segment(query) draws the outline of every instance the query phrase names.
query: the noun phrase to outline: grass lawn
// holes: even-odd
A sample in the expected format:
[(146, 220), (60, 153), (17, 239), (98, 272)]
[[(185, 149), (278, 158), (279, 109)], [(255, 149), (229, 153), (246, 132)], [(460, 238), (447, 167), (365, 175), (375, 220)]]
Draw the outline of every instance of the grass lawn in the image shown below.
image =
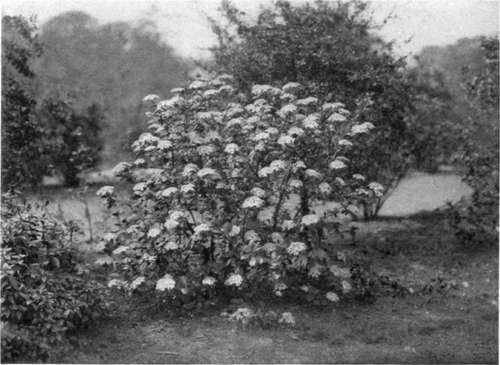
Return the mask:
[[(371, 222), (356, 243), (344, 247), (368, 262), (374, 272), (389, 279), (386, 290), (379, 290), (371, 302), (349, 302), (321, 308), (281, 302), (277, 303), (255, 298), (249, 303), (228, 304), (183, 317), (169, 315), (168, 308), (153, 311), (146, 303), (130, 305), (123, 300), (118, 315), (81, 334), (78, 347), (60, 357), (59, 361), (75, 363), (340, 363), (496, 363), (498, 355), (498, 245), (468, 247), (460, 246), (440, 216), (431, 216), (421, 218), (376, 222)], [(242, 306), (264, 307), (281, 311), (291, 311), (297, 319), (294, 327), (246, 327), (223, 318), (220, 313)], [(413, 293), (402, 293), (389, 285), (392, 280), (412, 289)]]

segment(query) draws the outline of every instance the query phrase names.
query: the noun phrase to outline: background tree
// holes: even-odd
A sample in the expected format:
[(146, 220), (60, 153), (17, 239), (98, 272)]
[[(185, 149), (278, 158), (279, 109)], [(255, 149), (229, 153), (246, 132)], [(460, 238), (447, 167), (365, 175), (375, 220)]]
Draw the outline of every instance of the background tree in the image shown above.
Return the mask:
[(101, 107), (107, 124), (102, 133), (104, 144), (103, 161), (114, 163), (121, 159), (122, 155), (127, 154), (132, 141), (144, 130), (139, 122), (146, 110), (142, 103), (142, 96), (152, 92), (165, 97), (169, 95), (169, 90), (186, 78), (188, 66), (170, 47), (163, 43), (153, 24), (145, 22), (134, 25), (124, 22), (111, 23), (100, 25), (95, 19), (84, 13), (75, 11), (64, 13), (51, 19), (41, 27), (40, 38), (44, 45), (45, 50), (36, 67), (40, 74), (38, 89), (41, 94), (50, 96), (54, 93), (67, 93), (75, 100), (73, 104), (77, 110), (84, 110), (95, 103)]
[(80, 183), (77, 174), (87, 168), (95, 166), (99, 161), (99, 153), (103, 146), (100, 134), (104, 120), (103, 115), (99, 107), (95, 104), (91, 105), (83, 112), (77, 112), (72, 106), (70, 102), (59, 99), (47, 99), (42, 102), (37, 115), (46, 130), (46, 141), (48, 146), (48, 153), (51, 164), (51, 168), (62, 173), (66, 186), (76, 186)]
[[(378, 128), (370, 142), (355, 160), (357, 168), (369, 177), (388, 185), (397, 180), (406, 172), (408, 155), (405, 143), (407, 139), (405, 119), (412, 108), (412, 88), (407, 82), (404, 71), (405, 59), (393, 56), (392, 45), (375, 34), (379, 26), (372, 20), (366, 3), (358, 1), (333, 3), (322, 1), (296, 6), (284, 1), (279, 1), (272, 7), (261, 10), (255, 23), (244, 21), (244, 14), (226, 0), (221, 7), (224, 18), (224, 24), (212, 20), (213, 29), (218, 38), (218, 44), (213, 49), (216, 70), (233, 74), (240, 86), (244, 88), (253, 83), (264, 83), (296, 81), (315, 85), (318, 94), (326, 95), (330, 100), (344, 102), (347, 108), (354, 111), (359, 122), (372, 122)], [(368, 155), (373, 157), (367, 160), (360, 157)]]
[(43, 138), (43, 130), (40, 124), (33, 116), (33, 110), (36, 104), (35, 95), (33, 91), (34, 73), (32, 69), (32, 60), (39, 56), (41, 48), (35, 35), (36, 28), (33, 22), (20, 16), (4, 16), (2, 20), (2, 127), (1, 131), (2, 151), (2, 188), (5, 189), (19, 184), (28, 183), (33, 184), (39, 181), (45, 171)]

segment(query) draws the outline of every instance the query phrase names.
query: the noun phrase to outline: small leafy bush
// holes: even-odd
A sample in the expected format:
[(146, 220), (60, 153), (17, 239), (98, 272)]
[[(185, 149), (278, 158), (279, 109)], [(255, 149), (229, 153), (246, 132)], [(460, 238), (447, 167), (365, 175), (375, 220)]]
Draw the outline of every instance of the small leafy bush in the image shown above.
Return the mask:
[(75, 253), (70, 246), (75, 233), (73, 225), (66, 225), (55, 220), (40, 209), (19, 204), (12, 195), (4, 194), (2, 206), (2, 269), (1, 274), (2, 308), (1, 314), (2, 326), (2, 361), (29, 360), (47, 360), (51, 354), (66, 342), (68, 334), (87, 325), (98, 316), (102, 314), (105, 307), (100, 294), (101, 285), (90, 279), (84, 266), (77, 261)]
[(488, 242), (498, 243), (499, 209), (498, 211), (499, 195), (499, 79), (498, 37), (491, 37), (482, 39), (482, 44), (485, 54), (486, 67), (466, 84), (469, 104), (468, 126), (462, 130), (463, 143), (461, 149), (460, 161), (466, 166), (464, 179), (473, 189), (471, 200), (465, 204), (454, 209), (452, 223), (456, 229), (457, 235), (465, 242), (481, 243)]
[[(381, 195), (384, 189), (378, 182), (371, 182), (350, 167), (350, 154), (365, 142), (374, 126), (368, 122), (356, 123), (342, 103), (325, 102), (309, 94), (308, 89), (296, 82), (287, 83), (280, 88), (268, 85), (254, 85), (249, 96), (239, 92), (232, 85), (232, 76), (222, 75), (210, 80), (195, 80), (189, 86), (172, 90), (174, 97), (162, 101), (154, 94), (145, 98), (153, 107), (148, 124), (151, 131), (140, 136), (132, 146), (139, 156), (134, 162), (117, 164), (115, 174), (134, 182), (131, 200), (126, 203), (132, 214), (122, 214), (112, 186), (103, 187), (97, 192), (120, 221), (110, 247), (119, 276), (110, 280), (109, 285), (132, 292), (154, 290), (162, 300), (175, 303), (206, 298), (216, 295), (237, 295), (242, 291), (268, 290), (278, 296), (287, 294), (300, 295), (311, 300), (335, 301), (354, 293), (348, 258), (336, 249), (332, 235), (340, 237), (352, 233), (345, 222), (353, 207)], [(146, 168), (149, 173), (140, 175), (132, 172)]]

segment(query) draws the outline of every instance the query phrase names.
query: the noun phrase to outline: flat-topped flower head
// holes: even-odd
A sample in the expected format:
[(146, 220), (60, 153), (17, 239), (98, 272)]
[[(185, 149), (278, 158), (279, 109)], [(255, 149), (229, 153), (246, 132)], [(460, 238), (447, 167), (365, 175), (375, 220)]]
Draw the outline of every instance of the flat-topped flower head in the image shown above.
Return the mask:
[(286, 162), (282, 160), (275, 160), (271, 162), (269, 166), (273, 171), (274, 172), (278, 172), (284, 170), (286, 167)]
[(333, 170), (338, 170), (346, 168), (347, 166), (344, 162), (338, 159), (336, 159), (329, 164), (329, 168)]
[(352, 126), (350, 133), (353, 135), (367, 133), (375, 127), (372, 123), (368, 122), (364, 122), (364, 123)]
[(232, 86), (228, 85), (223, 85), (218, 89), (219, 93), (224, 94), (230, 95), (234, 93), (235, 91), (235, 90)]
[(327, 121), (331, 123), (344, 122), (348, 119), (343, 115), (339, 113), (332, 113), (327, 119)]
[(125, 162), (121, 162), (119, 163), (113, 167), (112, 172), (114, 176), (120, 176), (124, 174), (129, 171), (130, 167), (133, 166), (129, 163)]
[(188, 177), (192, 175), (197, 172), (199, 168), (196, 164), (190, 163), (188, 163), (184, 168), (181, 176)]
[(318, 188), (321, 193), (326, 194), (330, 194), (332, 192), (332, 188), (331, 187), (328, 183), (324, 182), (323, 182), (319, 184)]
[(224, 284), (227, 286), (234, 286), (238, 287), (242, 285), (243, 280), (242, 276), (239, 274), (233, 273), (227, 278)]
[(175, 94), (180, 94), (184, 92), (185, 90), (184, 88), (176, 87), (178, 88), (174, 88), (170, 90), (170, 93)]
[(271, 135), (275, 135), (279, 134), (279, 130), (277, 128), (273, 127), (270, 127), (266, 129), (265, 132), (270, 134)]
[(194, 234), (197, 235), (201, 235), (202, 233), (206, 233), (211, 231), (211, 229), (209, 225), (204, 223), (202, 223), (194, 227)]
[(295, 140), (292, 136), (288, 135), (283, 135), (278, 138), (277, 143), (282, 146), (289, 146), (294, 144)]
[(339, 298), (337, 294), (331, 291), (329, 292), (327, 292), (326, 295), (325, 295), (328, 300), (332, 302), (338, 302), (339, 300)]
[(178, 193), (179, 189), (175, 187), (169, 187), (162, 191), (161, 195), (164, 197), (170, 197)]
[(171, 220), (179, 221), (181, 219), (186, 217), (186, 213), (182, 211), (179, 210), (175, 210), (171, 212), (169, 216)]
[(322, 178), (322, 174), (313, 169), (306, 169), (305, 171), (305, 175), (308, 177), (314, 178), (318, 178), (318, 179)]
[(302, 85), (300, 83), (296, 82), (289, 82), (282, 87), (282, 90), (287, 93), (292, 93), (297, 91), (301, 89), (302, 87)]
[(207, 286), (211, 286), (215, 285), (216, 281), (216, 279), (211, 276), (207, 276), (203, 278), (202, 283), (203, 285)]
[(352, 289), (352, 287), (350, 283), (348, 281), (344, 280), (342, 282), (342, 291), (344, 294), (348, 294)]
[(165, 139), (163, 140), (159, 140), (157, 144), (157, 148), (160, 150), (168, 150), (172, 148), (173, 147), (173, 143), (169, 140)]
[(295, 222), (292, 220), (284, 220), (281, 225), (282, 229), (285, 230), (291, 230), (295, 228), (296, 226)]
[(259, 208), (263, 206), (264, 204), (264, 202), (260, 197), (256, 196), (253, 196), (246, 198), (243, 203), (242, 206), (243, 209), (248, 209)]
[(205, 91), (204, 90), (203, 95), (202, 93), (203, 97), (208, 99), (216, 97), (219, 93), (219, 90), (213, 89), (209, 89)]
[(262, 198), (265, 197), (266, 193), (264, 189), (257, 187), (253, 187), (250, 192), (255, 196)]
[(271, 168), (272, 167), (266, 166), (262, 168), (258, 171), (258, 176), (262, 178), (265, 178), (271, 175), (276, 171)]
[(157, 105), (157, 111), (166, 111), (178, 108), (184, 105), (185, 103), (185, 99), (179, 95), (176, 95), (172, 97), (172, 98), (160, 101)]
[(289, 117), (297, 112), (297, 108), (295, 105), (291, 104), (288, 104), (284, 106), (278, 111), (278, 115), (283, 118)]
[(383, 196), (384, 188), (380, 183), (376, 182), (371, 182), (368, 186), (368, 188), (374, 192), (375, 196), (379, 197)]
[(316, 97), (312, 97), (310, 96), (296, 101), (296, 104), (302, 106), (312, 106), (317, 104), (318, 103), (318, 99)]
[(194, 184), (190, 183), (184, 185), (182, 185), (180, 189), (181, 193), (185, 194), (192, 193), (195, 191), (195, 187)]
[(361, 181), (365, 181), (367, 179), (364, 176), (358, 173), (354, 174), (352, 176), (353, 179)]
[(291, 242), (287, 249), (287, 252), (291, 255), (297, 256), (298, 255), (302, 252), (305, 251), (307, 247), (306, 247), (305, 243), (298, 241), (294, 241), (296, 242)]
[(231, 228), (230, 233), (229, 231), (229, 236), (232, 237), (234, 237), (241, 233), (241, 228), (237, 225), (233, 225)]
[(218, 174), (213, 168), (209, 168), (208, 167), (200, 169), (197, 173), (197, 176), (201, 178), (208, 177), (217, 177), (218, 175)]
[(338, 111), (338, 109), (343, 108), (345, 108), (345, 106), (343, 103), (339, 102), (335, 102), (333, 103), (326, 103), (322, 105), (322, 110), (325, 112), (329, 112)]
[(139, 193), (143, 192), (146, 190), (147, 184), (145, 182), (142, 182), (135, 184), (133, 188), (134, 193), (138, 194)]
[(294, 94), (290, 93), (284, 93), (280, 96), (280, 100), (284, 102), (290, 103), (297, 99), (297, 98)]
[(264, 141), (269, 139), (270, 138), (270, 134), (266, 132), (261, 132), (257, 134), (253, 137), (253, 140), (258, 141)]
[(315, 113), (313, 114), (311, 114), (304, 118), (303, 122), (302, 120), (302, 125), (307, 129), (317, 129), (319, 126), (319, 118), (320, 120), (319, 114)]
[(225, 152), (229, 154), (234, 154), (239, 151), (239, 147), (238, 145), (234, 143), (229, 143), (231, 144), (226, 145), (224, 149), (224, 153)]
[(160, 97), (158, 95), (154, 94), (150, 94), (146, 96), (143, 99), (144, 102), (156, 102), (160, 100)]
[(158, 237), (161, 233), (161, 228), (157, 227), (152, 227), (148, 232), (147, 236), (150, 238), (154, 238)]
[(168, 274), (165, 274), (162, 278), (157, 281), (155, 286), (156, 290), (163, 292), (163, 291), (167, 290), (171, 290), (175, 288), (176, 282), (172, 275)]
[(264, 84), (260, 84), (262, 85), (256, 85), (252, 86), (251, 92), (253, 96), (257, 97), (268, 96), (266, 95), (273, 96), (281, 94), (281, 90), (277, 88)]
[(283, 312), (278, 322), (279, 323), (291, 324), (292, 325), (296, 323), (296, 321), (292, 313), (288, 312)]
[(226, 124), (226, 128), (228, 128), (235, 127), (235, 126), (239, 127), (245, 123), (244, 119), (240, 117), (236, 117), (238, 118), (233, 118), (229, 120)]
[(165, 221), (164, 226), (167, 230), (171, 231), (176, 229), (176, 228), (180, 226), (180, 223), (176, 220), (170, 219), (170, 218)]
[(130, 283), (130, 289), (133, 290), (137, 289), (142, 283), (144, 283), (146, 278), (143, 276), (139, 276)]
[(193, 90), (197, 90), (202, 89), (206, 87), (207, 87), (207, 82), (200, 80), (196, 80), (192, 82), (191, 83), (188, 87), (189, 89)]
[(96, 195), (100, 197), (105, 197), (112, 196), (114, 193), (114, 187), (112, 186), (102, 186), (96, 193)]

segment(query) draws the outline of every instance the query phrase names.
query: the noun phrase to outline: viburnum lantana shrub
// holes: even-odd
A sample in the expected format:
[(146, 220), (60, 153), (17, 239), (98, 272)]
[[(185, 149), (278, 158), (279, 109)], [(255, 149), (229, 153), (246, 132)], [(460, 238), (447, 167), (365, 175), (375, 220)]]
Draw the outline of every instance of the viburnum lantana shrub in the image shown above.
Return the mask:
[[(208, 81), (196, 80), (186, 87), (172, 90), (175, 96), (162, 102), (153, 94), (144, 99), (153, 106), (148, 133), (142, 134), (132, 147), (141, 156), (133, 163), (121, 163), (114, 168), (116, 174), (135, 183), (128, 207), (133, 213), (121, 219), (119, 229), (111, 237), (114, 261), (122, 277), (110, 280), (109, 285), (123, 288), (130, 291), (154, 289), (168, 298), (205, 295), (269, 288), (278, 296), (294, 292), (313, 298), (336, 301), (353, 290), (350, 268), (344, 253), (336, 251), (329, 236), (331, 231), (341, 234), (350, 229), (344, 221), (349, 210), (363, 200), (377, 198), (384, 190), (380, 184), (367, 181), (361, 173), (351, 170), (348, 156), (374, 127), (368, 122), (357, 124), (350, 120), (350, 114), (341, 103), (326, 103), (308, 94), (304, 87), (294, 81), (279, 88), (268, 85), (254, 85), (249, 96), (243, 95), (232, 87), (232, 76), (222, 75)], [(113, 186), (105, 186), (97, 192), (109, 207), (117, 207)], [(148, 174), (134, 173), (147, 166)]]

